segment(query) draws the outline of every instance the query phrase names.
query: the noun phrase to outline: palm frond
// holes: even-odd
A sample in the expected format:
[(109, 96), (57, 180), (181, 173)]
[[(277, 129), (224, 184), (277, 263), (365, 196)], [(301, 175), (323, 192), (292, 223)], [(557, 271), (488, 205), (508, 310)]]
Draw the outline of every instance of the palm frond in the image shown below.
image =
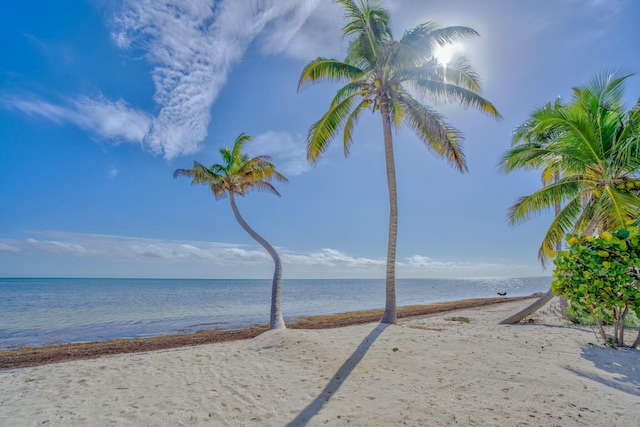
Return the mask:
[(251, 141), (252, 137), (244, 133), (241, 133), (236, 139), (234, 143), (232, 154), (232, 158), (237, 161), (237, 160), (241, 159), (242, 155), (242, 150), (246, 141)]
[(357, 67), (338, 60), (318, 57), (316, 60), (310, 62), (304, 69), (300, 77), (297, 90), (300, 91), (309, 85), (321, 81), (339, 81), (344, 79), (351, 80), (356, 80), (362, 76), (363, 71)]
[(435, 58), (427, 61), (416, 67), (409, 66), (404, 68), (402, 63), (398, 69), (394, 74), (398, 80), (414, 82), (418, 88), (421, 81), (430, 81), (455, 85), (476, 92), (480, 91), (481, 87), (481, 80), (477, 72), (465, 57), (460, 57), (455, 61), (445, 66), (441, 65)]
[(330, 105), (335, 105), (341, 103), (345, 99), (356, 96), (361, 97), (364, 99), (368, 99), (371, 95), (368, 93), (369, 87), (368, 82), (360, 80), (360, 81), (351, 82), (338, 89)]
[(538, 258), (542, 266), (546, 268), (546, 261), (550, 258), (549, 254), (556, 250), (564, 237), (571, 230), (576, 219), (580, 214), (582, 210), (582, 205), (579, 198), (574, 198), (567, 203), (557, 214), (553, 219), (548, 228), (544, 236), (538, 252)]
[(256, 181), (252, 185), (243, 187), (244, 191), (242, 195), (245, 195), (249, 190), (253, 191), (266, 192), (271, 193), (279, 197), (282, 196), (275, 187), (274, 185), (266, 181)]
[(402, 97), (397, 100), (402, 106), (404, 111), (403, 122), (424, 142), (427, 147), (437, 155), (445, 159), (463, 173), (467, 170), (466, 162), (461, 145), (463, 138), (460, 133), (445, 122), (443, 116), (431, 109), (421, 104), (411, 97)]
[(425, 60), (432, 58), (436, 47), (452, 43), (460, 39), (473, 37), (479, 35), (474, 29), (462, 26), (455, 26), (440, 28), (433, 22), (429, 21), (405, 31), (399, 42), (404, 46), (409, 47), (413, 54), (418, 56)]
[(174, 173), (174, 177), (186, 176), (192, 179), (192, 184), (201, 184), (208, 185), (216, 200), (224, 199), (230, 194), (235, 194), (243, 196), (249, 191), (254, 190), (271, 192), (279, 196), (278, 192), (269, 181), (274, 180), (283, 182), (287, 181), (286, 177), (277, 171), (269, 156), (257, 156), (252, 158), (242, 153), (244, 143), (251, 140), (251, 136), (241, 133), (235, 140), (233, 149), (222, 148), (220, 152), (225, 164), (215, 164), (208, 168), (199, 163), (194, 161), (193, 169), (177, 169)]
[(624, 68), (612, 68), (599, 73), (583, 86), (579, 88), (574, 88), (574, 100), (577, 104), (581, 104), (588, 109), (595, 109), (610, 105), (621, 105), (623, 101), (624, 89), (624, 83), (626, 79), (635, 75)]
[(363, 98), (361, 102), (356, 105), (348, 116), (345, 123), (343, 133), (343, 147), (344, 155), (347, 157), (350, 151), (350, 147), (353, 141), (352, 136), (353, 130), (358, 121), (360, 114), (369, 107), (372, 103), (371, 99)]
[(447, 101), (456, 101), (465, 108), (472, 107), (480, 111), (496, 118), (501, 119), (502, 117), (495, 106), (490, 102), (473, 91), (464, 88), (456, 85), (430, 80), (420, 79), (414, 81), (417, 88), (421, 91), (423, 95), (432, 98), (438, 102)]
[(551, 164), (558, 164), (558, 170), (562, 168), (563, 157), (559, 155), (557, 151), (551, 150), (538, 144), (529, 144), (527, 145), (515, 146), (505, 152), (501, 157), (498, 163), (499, 168), (504, 172), (508, 173), (517, 169), (536, 169), (545, 167)]
[(556, 147), (572, 152), (572, 157), (577, 158), (581, 158), (586, 162), (592, 162), (597, 163), (601, 161), (603, 156), (602, 147), (597, 136), (594, 132), (594, 127), (592, 122), (579, 110), (574, 106), (566, 106), (568, 107), (558, 109), (546, 110), (540, 113), (537, 119), (538, 120), (532, 131), (536, 133), (561, 132), (564, 135), (556, 141)]
[(636, 219), (640, 218), (640, 197), (636, 194), (631, 193), (627, 191), (621, 191), (611, 186), (607, 186), (605, 191), (601, 200), (607, 205), (597, 207), (596, 215), (601, 218), (603, 222), (611, 224), (611, 228), (625, 228), (627, 220)]
[(326, 149), (331, 141), (335, 136), (343, 122), (348, 118), (351, 113), (353, 104), (356, 96), (351, 96), (339, 102), (332, 104), (328, 112), (324, 114), (322, 118), (311, 126), (307, 138), (307, 159), (311, 164), (315, 164)]
[(360, 1), (358, 6), (353, 0), (336, 0), (336, 2), (342, 4), (345, 9), (345, 18), (347, 22), (343, 29), (343, 34), (346, 36), (354, 35), (358, 41), (356, 42), (358, 49), (362, 52), (370, 52), (374, 57), (378, 45), (385, 40), (392, 39), (392, 32), (389, 25), (390, 19), (389, 13), (386, 9), (382, 8), (379, 2), (372, 0), (366, 2)]
[(569, 178), (565, 177), (529, 195), (521, 197), (509, 209), (508, 217), (511, 224), (518, 224), (538, 215), (545, 210), (551, 209), (556, 205), (561, 205), (575, 198), (579, 198), (582, 188), (580, 180), (573, 177)]

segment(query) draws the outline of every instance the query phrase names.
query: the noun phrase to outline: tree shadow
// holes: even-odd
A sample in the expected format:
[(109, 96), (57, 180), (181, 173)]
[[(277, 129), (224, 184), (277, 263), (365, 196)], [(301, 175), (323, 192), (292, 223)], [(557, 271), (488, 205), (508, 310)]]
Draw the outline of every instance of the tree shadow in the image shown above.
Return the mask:
[(607, 377), (591, 372), (586, 372), (570, 367), (566, 369), (580, 376), (584, 377), (629, 394), (637, 396), (640, 396), (640, 370), (638, 367), (638, 359), (640, 356), (640, 351), (627, 348), (616, 349), (606, 348), (595, 346), (590, 346), (582, 348), (582, 357), (587, 360), (591, 361), (597, 369), (613, 374), (614, 378)]
[(322, 408), (330, 399), (346, 380), (354, 369), (364, 357), (372, 345), (376, 340), (389, 325), (380, 323), (364, 339), (350, 357), (346, 360), (319, 395), (293, 420), (287, 424), (287, 427), (304, 427)]
[(511, 327), (542, 327), (552, 329), (572, 329), (585, 332), (589, 332), (594, 333), (597, 337), (597, 330), (593, 327), (585, 326), (577, 324), (565, 324), (561, 325), (544, 323), (545, 322), (520, 322), (520, 323), (505, 325)]

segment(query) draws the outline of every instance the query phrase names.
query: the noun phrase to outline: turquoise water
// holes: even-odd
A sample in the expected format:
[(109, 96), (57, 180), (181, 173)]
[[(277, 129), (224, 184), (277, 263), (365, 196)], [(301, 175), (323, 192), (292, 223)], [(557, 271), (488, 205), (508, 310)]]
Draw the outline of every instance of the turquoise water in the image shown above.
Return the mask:
[[(230, 329), (269, 323), (271, 280), (118, 279), (22, 279), (0, 279), (0, 349), (15, 347), (90, 341), (127, 337), (138, 337), (189, 332), (205, 329)], [(384, 280), (349, 279), (341, 280), (292, 280), (283, 280), (282, 303), (285, 321), (291, 321), (301, 316), (327, 314), (384, 307)], [(498, 292), (507, 292), (509, 296), (518, 296), (547, 291), (552, 280), (548, 277), (530, 278), (418, 279), (397, 279), (397, 305), (424, 304), (478, 297), (493, 297)]]

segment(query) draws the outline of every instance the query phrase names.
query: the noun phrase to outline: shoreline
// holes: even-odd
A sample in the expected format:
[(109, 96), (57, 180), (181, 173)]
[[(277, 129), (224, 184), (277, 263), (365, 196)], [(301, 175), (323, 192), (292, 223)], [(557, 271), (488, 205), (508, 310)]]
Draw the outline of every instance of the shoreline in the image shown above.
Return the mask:
[[(128, 338), (82, 343), (68, 343), (59, 345), (0, 350), (0, 370), (37, 366), (70, 361), (92, 359), (112, 355), (139, 353), (216, 343), (251, 339), (268, 331), (268, 325), (239, 329), (203, 330), (188, 334), (163, 335), (143, 338)], [(527, 296), (486, 298), (477, 298), (429, 304), (398, 307), (398, 319), (449, 312), (457, 310), (489, 306), (541, 297), (542, 292)], [(286, 326), (290, 329), (328, 329), (377, 322), (383, 313), (383, 309), (374, 309), (327, 315), (304, 316)]]

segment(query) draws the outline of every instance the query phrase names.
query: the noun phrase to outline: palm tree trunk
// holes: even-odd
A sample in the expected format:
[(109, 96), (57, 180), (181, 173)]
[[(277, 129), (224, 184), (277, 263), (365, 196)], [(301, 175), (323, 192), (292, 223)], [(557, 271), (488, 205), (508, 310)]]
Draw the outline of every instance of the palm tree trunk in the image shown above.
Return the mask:
[(501, 324), (514, 324), (519, 322), (528, 316), (541, 308), (549, 302), (555, 296), (554, 292), (550, 289), (546, 294), (524, 309), (517, 313), (498, 323)]
[(262, 245), (272, 258), (275, 264), (275, 268), (272, 285), (272, 295), (270, 321), (270, 329), (282, 329), (286, 328), (283, 318), (281, 307), (281, 290), (282, 268), (281, 261), (275, 249), (262, 237), (249, 226), (240, 214), (235, 201), (233, 193), (229, 193), (230, 201), (233, 212), (237, 221), (248, 234), (255, 240)]
[(397, 206), (397, 193), (395, 167), (392, 138), (391, 125), (388, 106), (387, 102), (381, 102), (381, 112), (383, 123), (384, 144), (390, 208), (389, 219), (387, 262), (386, 267), (386, 295), (385, 310), (380, 322), (390, 324), (397, 322), (396, 305), (395, 274), (396, 258), (397, 232), (398, 213)]

